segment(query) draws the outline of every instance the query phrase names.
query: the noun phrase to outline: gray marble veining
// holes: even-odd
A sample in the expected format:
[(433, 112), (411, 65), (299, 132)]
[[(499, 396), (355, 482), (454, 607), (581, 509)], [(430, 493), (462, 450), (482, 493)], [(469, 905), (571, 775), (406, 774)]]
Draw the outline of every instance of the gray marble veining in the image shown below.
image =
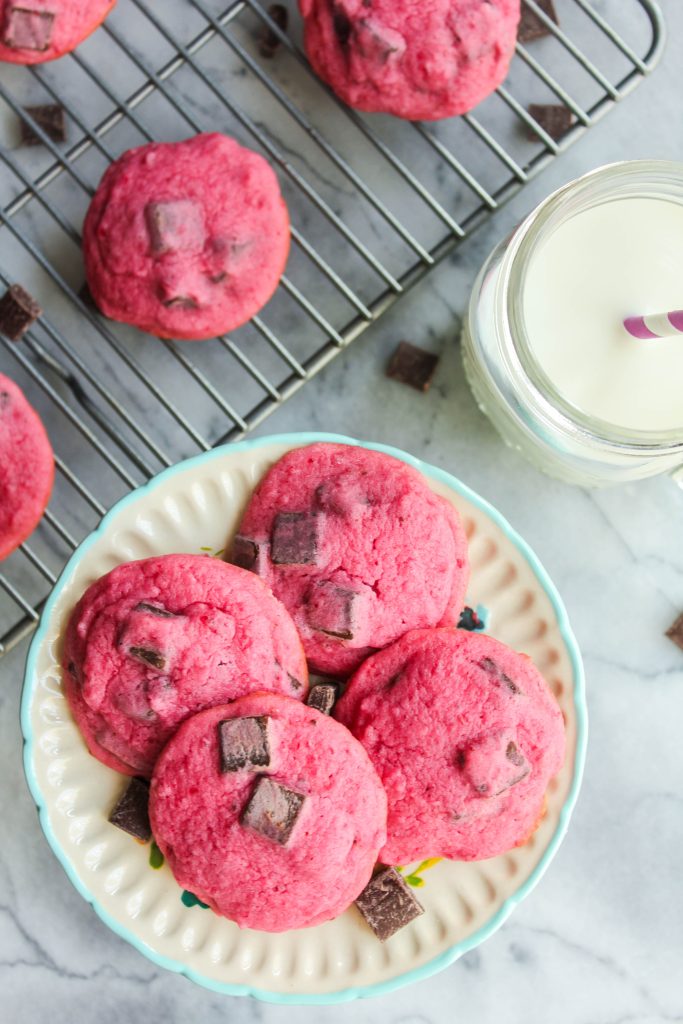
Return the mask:
[[(0, 1020), (53, 1023), (143, 1021), (147, 1024), (308, 1021), (340, 1024), (351, 1016), (357, 1024), (445, 1024), (452, 1021), (497, 1024), (501, 1020), (531, 1024), (658, 1024), (683, 1020), (683, 926), (680, 852), (683, 847), (683, 747), (681, 743), (683, 656), (662, 634), (683, 605), (683, 496), (667, 478), (590, 493), (543, 477), (502, 444), (474, 404), (462, 375), (457, 344), (460, 320), (474, 275), (487, 251), (542, 195), (581, 172), (610, 160), (651, 156), (683, 160), (683, 133), (680, 40), (683, 34), (683, 4), (664, 0), (671, 42), (659, 68), (626, 103), (567, 153), (364, 337), (272, 417), (258, 433), (306, 429), (333, 430), (394, 444), (453, 472), (493, 502), (533, 546), (561, 590), (585, 656), (591, 724), (588, 764), (582, 793), (567, 840), (537, 889), (491, 940), (436, 977), (379, 1000), (330, 1008), (284, 1008), (219, 997), (159, 970), (107, 930), (69, 884), (43, 838), (23, 778), (17, 713), (25, 645), (0, 661), (0, 748), (3, 752), (0, 810), (4, 836), (0, 845)], [(443, 355), (434, 385), (426, 397), (383, 378), (383, 367), (399, 339), (408, 338)]]

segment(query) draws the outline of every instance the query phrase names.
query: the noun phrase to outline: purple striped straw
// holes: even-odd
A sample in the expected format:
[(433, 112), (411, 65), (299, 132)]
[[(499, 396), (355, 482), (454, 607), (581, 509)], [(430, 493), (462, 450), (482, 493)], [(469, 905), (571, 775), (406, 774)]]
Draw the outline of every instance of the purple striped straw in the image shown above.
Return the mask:
[(666, 313), (643, 316), (628, 317), (622, 322), (626, 330), (632, 337), (642, 340), (664, 338), (683, 333), (683, 309)]

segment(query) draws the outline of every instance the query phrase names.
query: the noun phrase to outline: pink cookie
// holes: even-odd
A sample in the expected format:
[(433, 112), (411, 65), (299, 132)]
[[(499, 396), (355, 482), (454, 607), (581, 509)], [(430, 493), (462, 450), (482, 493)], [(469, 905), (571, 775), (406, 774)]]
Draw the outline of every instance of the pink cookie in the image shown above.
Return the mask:
[(503, 82), (513, 55), (521, 0), (344, 0), (298, 0), (305, 22), (305, 47), (313, 68), (347, 104), (360, 110), (385, 112), (411, 120), (434, 120), (461, 114), (473, 108)]
[(56, 59), (71, 51), (96, 29), (113, 9), (117, 0), (0, 0), (0, 61), (24, 64), (34, 64)]
[(199, 710), (234, 699), (255, 689), (276, 691), (302, 699), (306, 697), (308, 676), (301, 643), (287, 611), (254, 575), (211, 557), (182, 554), (157, 557), (120, 565), (88, 588), (73, 612), (68, 625), (63, 661), (66, 696), (91, 753), (104, 763), (126, 774), (150, 775), (159, 752), (183, 720)]
[(10, 379), (0, 373), (0, 560), (6, 557), (30, 535), (38, 523), (50, 498), (54, 476), (54, 456), (46, 431), (37, 413), (28, 402), (20, 388)]
[(83, 244), (88, 285), (97, 305), (106, 315), (162, 337), (190, 340), (204, 339), (232, 331), (258, 312), (274, 292), (286, 263), (290, 242), (289, 217), (275, 174), (263, 158), (222, 134), (201, 134), (183, 142), (147, 145), (127, 151), (107, 170), (90, 205), (84, 225)]
[(457, 624), (469, 576), (466, 538), (455, 509), (433, 493), (417, 470), (385, 454), (350, 445), (319, 443), (287, 453), (260, 482), (245, 512), (232, 552), (232, 561), (261, 575), (292, 614), (313, 669), (341, 677), (355, 670), (368, 654), (391, 643), (411, 628)]
[(179, 884), (240, 926), (273, 932), (318, 925), (342, 913), (366, 886), (386, 834), (386, 795), (363, 747), (336, 721), (298, 702), (276, 695), (255, 693), (229, 704), (201, 712), (183, 725), (161, 754), (155, 769), (150, 794), (150, 816), (153, 833)]
[(543, 814), (545, 788), (564, 762), (565, 734), (562, 714), (547, 684), (528, 657), (515, 652), (489, 636), (460, 630), (440, 629), (411, 632), (392, 646), (366, 661), (353, 678), (333, 713), (363, 743), (387, 790), (389, 809), (387, 842), (379, 857), (386, 864), (400, 864), (437, 855), (464, 861), (494, 857), (526, 841)]

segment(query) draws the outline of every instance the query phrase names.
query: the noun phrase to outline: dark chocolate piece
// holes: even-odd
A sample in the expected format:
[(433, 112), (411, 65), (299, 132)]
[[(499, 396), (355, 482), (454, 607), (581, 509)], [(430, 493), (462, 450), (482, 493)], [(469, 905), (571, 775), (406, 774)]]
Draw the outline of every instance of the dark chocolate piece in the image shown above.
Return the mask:
[(291, 687), (296, 691), (300, 690), (303, 684), (295, 677), (288, 673), (288, 677)]
[(184, 296), (174, 296), (162, 300), (162, 305), (166, 308), (179, 308), (185, 310), (190, 310), (199, 308), (198, 302), (192, 296)]
[(266, 776), (262, 776), (255, 785), (248, 803), (242, 813), (241, 822), (274, 843), (285, 846), (288, 842), (305, 801), (305, 796), (283, 786)]
[[(266, 24), (262, 24), (261, 30), (259, 36), (259, 51), (262, 56), (269, 59), (273, 57), (281, 45), (281, 41), (277, 34)], [(288, 9), (281, 4), (277, 3), (269, 4), (268, 11), (269, 16), (283, 33), (287, 31), (288, 23)]]
[(48, 49), (51, 39), (55, 14), (48, 11), (40, 11), (14, 4), (9, 6), (6, 17), (4, 32), (4, 42), (8, 47), (42, 52)]
[[(518, 32), (518, 42), (527, 43), (551, 34), (549, 29), (532, 9), (523, 2)], [(553, 0), (536, 0), (538, 6), (554, 23), (560, 25), (555, 9)]]
[(500, 668), (490, 657), (484, 657), (477, 663), (479, 667), (485, 671), (496, 685), (501, 685), (514, 694), (518, 694), (522, 691), (519, 686), (505, 673)]
[(231, 563), (246, 570), (259, 574), (263, 569), (264, 544), (237, 533), (234, 539), (232, 548)]
[(152, 836), (148, 810), (149, 798), (149, 785), (144, 779), (132, 778), (109, 816), (109, 822), (136, 838), (146, 843)]
[(430, 386), (439, 361), (439, 357), (407, 342), (403, 341), (396, 348), (387, 367), (386, 376), (423, 392), (427, 392)]
[(164, 618), (176, 617), (175, 614), (162, 607), (145, 602), (141, 602), (135, 606), (134, 611), (147, 613)]
[(395, 867), (387, 867), (376, 873), (356, 900), (357, 907), (378, 938), (383, 942), (423, 913), (424, 909)]
[(682, 650), (683, 650), (683, 614), (682, 612), (666, 632), (666, 636)]
[(270, 766), (270, 750), (269, 727), (270, 720), (268, 716), (257, 716), (255, 717), (244, 717), (222, 720), (218, 725), (220, 756), (220, 769), (222, 773), (233, 772), (246, 768), (251, 769)]
[(162, 653), (154, 649), (135, 646), (131, 646), (128, 651), (129, 655), (137, 660), (153, 667), (159, 670), (163, 670), (166, 665), (166, 659)]
[[(529, 104), (528, 109), (529, 114), (552, 139), (557, 141), (569, 131), (573, 122), (573, 115), (569, 108), (563, 104)], [(538, 141), (538, 136), (531, 126), (527, 125), (527, 136), (532, 141)]]
[[(192, 250), (201, 251), (204, 245), (206, 236), (203, 211), (200, 205), (191, 199), (178, 199), (166, 201), (150, 202), (145, 207), (144, 215), (152, 252), (156, 257), (171, 252)], [(173, 296), (170, 301), (175, 301)]]
[(320, 683), (314, 685), (310, 688), (306, 703), (311, 707), (326, 715), (330, 714), (338, 696), (338, 687), (332, 683)]
[(318, 516), (305, 512), (282, 512), (277, 514), (274, 520), (271, 535), (271, 559), (274, 564), (316, 564), (318, 549)]
[(306, 618), (312, 628), (333, 637), (345, 640), (354, 639), (354, 605), (360, 595), (356, 592), (327, 580), (320, 580), (313, 585), (306, 599)]
[(0, 332), (11, 341), (19, 341), (28, 328), (42, 315), (42, 309), (27, 291), (17, 284), (13, 284), (0, 299)]
[[(28, 106), (23, 109), (52, 141), (58, 143), (65, 141), (66, 135), (64, 108), (58, 104), (45, 104), (47, 105)], [(27, 121), (23, 120), (20, 123), (21, 141), (23, 145), (30, 146), (42, 144), (42, 140)]]
[(336, 7), (333, 14), (333, 28), (336, 36), (342, 48), (346, 48), (353, 32), (353, 24), (345, 12)]
[[(485, 734), (469, 742), (467, 746), (456, 752), (455, 763), (477, 795), (486, 798), (496, 797), (526, 778), (530, 771), (530, 765), (513, 740), (506, 740), (502, 734)], [(500, 758), (505, 744), (504, 760)]]
[(458, 628), (464, 629), (468, 631), (480, 631), (484, 629), (484, 624), (475, 610), (468, 606), (466, 606), (461, 613), (458, 624)]

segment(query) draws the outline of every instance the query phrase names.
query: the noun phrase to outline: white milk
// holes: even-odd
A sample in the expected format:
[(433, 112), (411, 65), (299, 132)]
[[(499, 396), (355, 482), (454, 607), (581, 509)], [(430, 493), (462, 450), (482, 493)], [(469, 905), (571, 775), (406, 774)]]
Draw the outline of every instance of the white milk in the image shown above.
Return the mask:
[(666, 312), (683, 308), (683, 205), (661, 199), (622, 198), (582, 211), (560, 225), (531, 258), (524, 287), (523, 310), (530, 345), (538, 362), (558, 392), (582, 412), (626, 430), (643, 431), (683, 430), (683, 336), (652, 340), (635, 340), (621, 325), (625, 317)]

